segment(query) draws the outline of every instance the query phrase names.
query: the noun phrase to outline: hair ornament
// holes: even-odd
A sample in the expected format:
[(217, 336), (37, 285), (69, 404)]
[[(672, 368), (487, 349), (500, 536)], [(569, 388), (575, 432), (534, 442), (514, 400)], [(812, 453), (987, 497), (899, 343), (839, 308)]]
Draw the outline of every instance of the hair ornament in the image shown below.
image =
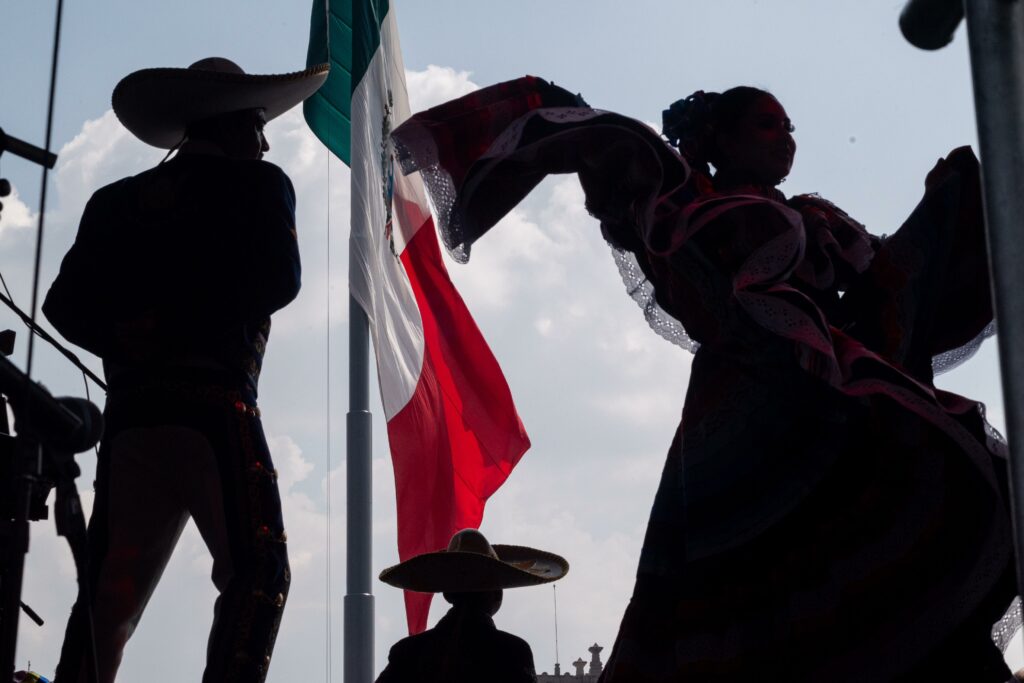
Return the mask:
[(677, 147), (682, 155), (692, 164), (707, 171), (709, 148), (713, 142), (715, 131), (713, 123), (712, 108), (720, 94), (699, 90), (683, 99), (678, 100), (662, 113), (663, 123), (662, 133), (673, 146)]

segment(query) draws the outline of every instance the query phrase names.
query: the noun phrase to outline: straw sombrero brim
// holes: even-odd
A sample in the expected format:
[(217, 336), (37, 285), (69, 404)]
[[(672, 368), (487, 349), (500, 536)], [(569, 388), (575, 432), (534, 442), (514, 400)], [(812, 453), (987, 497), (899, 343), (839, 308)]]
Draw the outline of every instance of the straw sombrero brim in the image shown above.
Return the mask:
[(315, 93), (327, 79), (329, 64), (322, 64), (297, 72), (269, 75), (236, 73), (189, 68), (151, 68), (133, 72), (119, 82), (112, 95), (112, 107), (123, 125), (142, 141), (159, 148), (169, 149), (181, 141), (189, 124), (213, 116), (246, 109), (263, 108), (268, 121), (282, 114)]
[(452, 592), (476, 592), (529, 586), (549, 583), (563, 578), (569, 570), (568, 562), (559, 555), (528, 547), (496, 544), (492, 546), (498, 559), (480, 553), (451, 551), (446, 550), (419, 555), (381, 572), (380, 580), (398, 588), (427, 593)]

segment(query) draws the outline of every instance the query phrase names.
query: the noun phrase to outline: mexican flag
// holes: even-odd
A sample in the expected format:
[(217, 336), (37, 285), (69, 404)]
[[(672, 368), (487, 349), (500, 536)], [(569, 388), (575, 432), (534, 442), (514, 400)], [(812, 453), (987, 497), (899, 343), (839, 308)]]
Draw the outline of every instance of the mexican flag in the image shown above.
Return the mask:
[[(419, 174), (403, 176), (396, 167), (389, 133), (410, 115), (393, 1), (385, 0), (333, 0), (314, 0), (308, 63), (332, 62), (330, 76), (324, 87), (305, 103), (305, 118), (316, 135), (351, 168), (350, 290), (368, 317), (395, 476), (398, 514), (398, 548), (400, 560), (445, 548), (455, 531), (480, 526), (486, 500), (505, 480), (529, 444), (501, 370), (450, 279), (443, 262), (434, 225)], [(425, 630), (431, 595), (407, 592), (405, 598), (410, 634)]]

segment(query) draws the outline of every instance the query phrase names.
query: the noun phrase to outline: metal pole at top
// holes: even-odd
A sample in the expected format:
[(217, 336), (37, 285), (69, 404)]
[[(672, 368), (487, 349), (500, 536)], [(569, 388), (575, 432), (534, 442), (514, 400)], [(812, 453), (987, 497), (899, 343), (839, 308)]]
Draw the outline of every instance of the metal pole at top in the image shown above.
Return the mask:
[(982, 169), (985, 218), (991, 266), (1007, 433), (1010, 451), (1010, 480), (1017, 565), (1018, 590), (1024, 595), (1024, 469), (1024, 193), (1020, 190), (1024, 177), (1024, 12), (1024, 4), (1019, 0), (965, 0), (965, 5)]
[[(347, 471), (347, 506), (346, 594), (344, 598), (344, 683), (372, 683), (374, 679), (374, 599), (372, 592), (372, 434), (372, 416), (369, 410), (369, 328), (366, 314), (356, 300), (349, 295), (349, 408), (346, 425)], [(350, 250), (350, 270), (352, 265), (354, 250)]]

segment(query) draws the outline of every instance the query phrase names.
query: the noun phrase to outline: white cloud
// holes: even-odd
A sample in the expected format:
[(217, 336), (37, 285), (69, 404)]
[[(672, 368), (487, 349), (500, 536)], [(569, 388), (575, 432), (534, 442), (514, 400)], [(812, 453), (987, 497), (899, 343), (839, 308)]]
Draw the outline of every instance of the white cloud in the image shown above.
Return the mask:
[(430, 64), (424, 71), (406, 71), (406, 79), (411, 111), (415, 113), (477, 90), (479, 86), (470, 80), (471, 72), (467, 71), (458, 71), (452, 68)]
[(681, 392), (667, 390), (663, 388), (645, 387), (630, 391), (596, 395), (592, 400), (592, 405), (610, 419), (614, 419), (641, 428), (661, 426), (680, 415)]
[(448, 260), (448, 268), (454, 282), (463, 296), (472, 299), (472, 311), (493, 310), (504, 310), (519, 296), (521, 288), (541, 286), (554, 288), (565, 280), (565, 265), (551, 258), (564, 250), (549, 233), (519, 210), (513, 210), (495, 226), (489, 234), (473, 250), (470, 263), (464, 265)]
[(0, 239), (4, 239), (13, 231), (19, 231), (23, 229), (36, 226), (38, 219), (38, 213), (32, 211), (20, 198), (17, 187), (13, 187), (10, 196), (0, 198), (3, 207), (0, 211)]
[(56, 167), (56, 184), (58, 195), (54, 209), (64, 223), (75, 225), (88, 198), (95, 190), (120, 178), (140, 172), (157, 164), (166, 152), (147, 146), (130, 134), (121, 124), (112, 110), (107, 110), (100, 118), (84, 122), (80, 133), (62, 147), (58, 155), (58, 163)]
[(291, 437), (285, 435), (281, 436), (268, 436), (268, 444), (273, 455), (275, 465), (279, 475), (279, 487), (284, 495), (289, 493), (296, 484), (306, 479), (315, 467), (313, 463), (304, 458), (301, 449)]

